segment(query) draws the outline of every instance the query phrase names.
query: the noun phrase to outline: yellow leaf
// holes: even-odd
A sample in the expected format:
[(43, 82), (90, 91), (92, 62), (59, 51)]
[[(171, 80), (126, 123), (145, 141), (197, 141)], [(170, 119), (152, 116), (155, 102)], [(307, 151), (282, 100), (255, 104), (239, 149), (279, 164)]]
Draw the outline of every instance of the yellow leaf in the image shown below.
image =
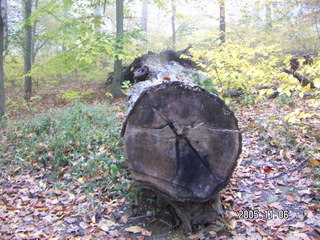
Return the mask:
[(108, 222), (100, 222), (98, 225), (98, 227), (102, 230), (106, 232), (109, 231), (110, 227), (114, 225), (112, 224), (111, 224)]
[(304, 97), (304, 93), (302, 92), (300, 92), (299, 95), (300, 98), (303, 98)]
[(85, 178), (83, 177), (82, 177), (77, 180), (79, 184), (83, 184), (85, 182)]
[(199, 239), (199, 235), (192, 235), (187, 238), (189, 239)]
[(313, 167), (320, 167), (320, 161), (313, 158), (309, 158), (308, 161)]
[(273, 89), (269, 89), (266, 91), (266, 95), (267, 93), (269, 95), (274, 93), (275, 91)]
[(152, 233), (149, 231), (139, 226), (130, 226), (132, 227), (125, 228), (125, 232), (126, 231), (134, 233), (141, 233), (143, 235), (147, 236), (151, 236)]

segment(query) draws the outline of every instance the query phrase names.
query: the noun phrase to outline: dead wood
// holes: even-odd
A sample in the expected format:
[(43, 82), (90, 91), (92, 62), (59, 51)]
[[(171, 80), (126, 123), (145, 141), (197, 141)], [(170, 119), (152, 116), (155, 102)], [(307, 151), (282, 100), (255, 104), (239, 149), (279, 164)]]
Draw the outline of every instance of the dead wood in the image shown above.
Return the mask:
[(241, 149), (241, 134), (234, 114), (219, 97), (194, 84), (193, 75), (198, 73), (193, 70), (189, 69), (174, 61), (168, 61), (167, 57), (162, 54), (149, 54), (142, 61), (139, 69), (148, 67), (148, 74), (141, 80), (135, 79), (135, 83), (129, 93), (127, 117), (123, 125), (122, 134), (124, 141), (125, 158), (127, 159), (132, 177), (155, 190), (167, 199), (168, 203), (173, 207), (184, 229), (189, 231), (196, 225), (209, 222), (223, 213), (219, 193), (228, 184), (237, 162)]
[(316, 88), (313, 82), (313, 81), (297, 72), (294, 71), (290, 69), (284, 68), (283, 67), (282, 71), (288, 74), (294, 75), (292, 76), (294, 77), (300, 82), (302, 86), (306, 86), (306, 85), (310, 84), (311, 89), (312, 88)]

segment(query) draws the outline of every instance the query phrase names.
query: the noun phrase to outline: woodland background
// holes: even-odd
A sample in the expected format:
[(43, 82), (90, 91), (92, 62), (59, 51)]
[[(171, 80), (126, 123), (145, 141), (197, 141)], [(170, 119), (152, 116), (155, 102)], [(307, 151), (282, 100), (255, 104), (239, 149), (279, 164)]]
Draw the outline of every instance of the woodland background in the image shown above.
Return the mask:
[[(1, 0), (0, 31), (0, 194), (0, 238), (9, 239), (14, 235), (23, 238), (98, 238), (106, 235), (113, 239), (147, 238), (153, 233), (161, 239), (168, 237), (196, 239), (244, 237), (254, 236), (258, 239), (266, 239), (274, 233), (281, 239), (317, 239), (319, 235), (320, 123), (320, 2), (316, 0), (256, 0), (252, 1), (220, 0), (123, 1), (95, 0)], [(163, 220), (152, 206), (153, 198), (143, 199), (131, 186), (132, 180), (127, 178), (122, 142), (119, 133), (126, 109), (126, 99), (118, 96), (126, 94), (131, 84), (119, 75), (123, 66), (129, 65), (136, 57), (151, 51), (158, 53), (170, 49), (176, 51), (185, 49), (192, 45), (186, 57), (196, 61), (208, 78), (198, 84), (211, 91), (219, 94), (235, 113), (239, 120), (244, 137), (244, 150), (230, 186), (223, 195), (224, 205), (229, 210), (223, 220), (193, 235), (168, 231), (170, 223)], [(238, 219), (236, 212), (244, 206), (258, 208), (289, 209), (294, 216), (285, 222), (257, 222)], [(128, 226), (138, 220), (149, 219), (164, 226), (151, 230), (152, 226)], [(135, 215), (124, 211), (129, 201)], [(272, 177), (266, 186), (262, 186), (262, 177)], [(118, 207), (125, 212), (119, 216)], [(7, 217), (15, 221), (6, 222)]]

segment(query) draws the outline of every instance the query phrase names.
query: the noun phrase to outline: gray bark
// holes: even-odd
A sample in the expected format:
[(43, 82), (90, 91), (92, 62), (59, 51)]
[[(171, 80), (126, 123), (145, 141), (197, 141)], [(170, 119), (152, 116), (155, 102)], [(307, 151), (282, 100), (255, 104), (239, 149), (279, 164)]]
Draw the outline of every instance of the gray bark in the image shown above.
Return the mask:
[[(63, 16), (65, 20), (68, 18), (68, 10), (66, 7), (63, 11)], [(62, 48), (62, 52), (65, 52), (67, 49), (65, 45), (63, 43)]]
[[(111, 92), (113, 96), (115, 98), (123, 96), (123, 93), (121, 92), (122, 72), (122, 61), (117, 55), (114, 64), (114, 72), (112, 85)], [(123, 0), (116, 0), (116, 25), (117, 31), (116, 31), (118, 43), (122, 41), (123, 29), (123, 21), (124, 17), (123, 6)], [(121, 44), (117, 44), (115, 48), (116, 52), (121, 52), (123, 48)]]
[[(35, 20), (33, 24), (32, 33), (32, 40), (31, 52), (32, 54), (31, 59), (32, 65), (35, 61), (36, 55), (37, 54), (36, 43), (36, 38), (33, 36), (36, 36), (36, 32), (38, 20)], [(35, 0), (34, 9), (34, 11), (36, 11), (38, 7), (38, 4), (39, 0)]]
[(172, 50), (176, 51), (176, 22), (175, 24), (176, 16), (176, 9), (175, 0), (172, 0), (172, 16), (171, 20), (172, 24)]
[[(163, 197), (167, 203), (173, 207), (182, 228), (187, 231), (191, 231), (196, 226), (208, 223), (219, 217), (223, 212), (219, 193), (228, 183), (234, 169), (241, 150), (241, 134), (238, 128), (237, 121), (233, 113), (219, 97), (208, 92), (195, 84), (194, 80), (200, 76), (194, 71), (186, 68), (168, 58), (167, 54), (151, 54), (144, 55), (140, 68), (134, 71), (135, 83), (131, 89), (128, 96), (129, 109), (123, 127), (121, 134), (124, 140), (124, 151), (132, 177), (155, 190)], [(148, 69), (147, 75), (138, 74), (143, 70)]]
[[(25, 30), (24, 54), (24, 73), (25, 75), (29, 73), (30, 73), (32, 65), (32, 26), (30, 22), (30, 18), (32, 11), (32, 0), (27, 0), (24, 2), (25, 6), (25, 14), (24, 18), (26, 23)], [(30, 100), (32, 92), (32, 80), (31, 76), (25, 76), (24, 81), (25, 92), (25, 96), (24, 96), (26, 100)]]
[(4, 116), (6, 109), (5, 102), (5, 98), (4, 79), (3, 58), (4, 47), (5, 31), (7, 6), (7, 1), (5, 0), (0, 0), (0, 6), (1, 4), (0, 13), (0, 119), (1, 121), (1, 117)]
[(272, 11), (271, 0), (265, 0), (265, 12), (266, 26), (268, 27), (272, 27), (272, 16), (271, 18)]
[(226, 27), (225, 10), (225, 0), (221, 0), (220, 3), (220, 34), (219, 32), (220, 45), (224, 44), (225, 42), (226, 36), (225, 38), (226, 32)]
[(147, 25), (148, 21), (148, 0), (143, 0), (142, 3), (142, 27), (143, 31), (147, 32), (148, 30), (148, 23)]

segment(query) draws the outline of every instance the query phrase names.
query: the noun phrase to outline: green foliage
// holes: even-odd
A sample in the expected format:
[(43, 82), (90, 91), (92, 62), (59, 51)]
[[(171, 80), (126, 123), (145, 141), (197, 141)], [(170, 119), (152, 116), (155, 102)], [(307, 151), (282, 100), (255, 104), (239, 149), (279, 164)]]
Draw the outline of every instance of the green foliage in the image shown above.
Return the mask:
[(18, 86), (22, 87), (23, 85), (23, 63), (21, 58), (13, 56), (14, 55), (9, 55), (5, 58), (4, 59), (4, 63), (5, 81), (5, 86), (8, 87), (14, 87)]
[[(98, 8), (101, 9), (101, 1), (86, 1), (82, 2), (70, 0), (59, 1), (59, 0), (39, 1), (37, 10), (34, 11), (27, 23), (36, 23), (37, 28), (34, 37), (36, 57), (30, 74), (36, 86), (39, 84), (55, 85), (61, 82), (65, 82), (69, 80), (86, 80), (90, 81), (91, 79), (104, 81), (116, 56), (125, 61), (131, 61), (136, 51), (136, 44), (131, 40), (141, 38), (140, 32), (136, 28), (132, 28), (126, 31), (121, 40), (117, 39), (114, 33), (110, 27), (110, 20), (113, 21), (114, 15), (113, 2), (107, 1), (104, 2), (107, 13), (103, 15), (94, 13)], [(17, 86), (21, 89), (23, 86), (23, 65), (22, 58), (20, 57), (24, 39), (23, 34), (23, 30), (25, 23), (17, 23), (18, 27), (10, 35), (10, 49), (18, 49), (21, 51), (11, 50), (6, 60), (5, 70), (7, 79), (6, 86), (13, 87)], [(119, 45), (123, 46), (123, 50), (119, 52), (114, 49)]]
[[(229, 42), (219, 47), (210, 46), (200, 47), (193, 51), (194, 59), (205, 69), (205, 73), (209, 75), (217, 85), (219, 94), (226, 99), (232, 96), (232, 92), (236, 90), (243, 90), (246, 95), (251, 95), (259, 93), (260, 98), (264, 98), (272, 94), (276, 91), (272, 89), (255, 90), (254, 87), (266, 85), (274, 85), (279, 86), (278, 90), (281, 95), (286, 95), (290, 97), (293, 94), (303, 97), (305, 93), (309, 93), (313, 91), (310, 87), (310, 83), (307, 87), (302, 87), (298, 80), (291, 75), (280, 71), (282, 67), (287, 67), (288, 63), (292, 56), (288, 56), (283, 61), (280, 57), (281, 53), (279, 46), (272, 45), (266, 46), (263, 44), (256, 45), (252, 44), (246, 44), (239, 42)], [(320, 61), (318, 60), (312, 65), (303, 65), (298, 69), (299, 73), (309, 78), (314, 82), (316, 87), (320, 85), (319, 81), (320, 77)], [(317, 89), (315, 95), (320, 94)]]
[(228, 42), (222, 46), (215, 48), (211, 46), (207, 47), (201, 47), (198, 49), (193, 51), (194, 59), (196, 61), (204, 68), (206, 73), (215, 81), (220, 95), (225, 98), (229, 97), (234, 90), (241, 89), (247, 92), (251, 92), (251, 88), (261, 85), (267, 85), (273, 83), (279, 82), (278, 74), (275, 70), (279, 64), (279, 59), (277, 55), (280, 49), (276, 46), (267, 46), (261, 45), (253, 47), (248, 44), (237, 43), (233, 42)]
[[(234, 92), (241, 91), (241, 95), (237, 97), (237, 104), (253, 106), (258, 108), (267, 101), (273, 101), (266, 98), (278, 91), (280, 95), (271, 104), (275, 104), (281, 113), (286, 112), (280, 120), (267, 122), (261, 128), (262, 135), (266, 134), (263, 140), (273, 147), (295, 149), (297, 156), (302, 154), (315, 157), (318, 142), (320, 138), (316, 130), (320, 124), (320, 115), (318, 110), (320, 105), (320, 92), (319, 88), (320, 82), (320, 58), (315, 58), (312, 65), (304, 65), (300, 61), (300, 66), (297, 72), (311, 80), (314, 84), (316, 88), (311, 88), (310, 84), (303, 86), (294, 76), (281, 71), (282, 68), (289, 68), (289, 62), (293, 55), (284, 55), (279, 46), (238, 42), (229, 42), (219, 47), (212, 45), (200, 47), (193, 50), (194, 60), (197, 61), (207, 74), (212, 78), (216, 85), (220, 96), (229, 104)], [(265, 86), (270, 85), (278, 86), (277, 90), (269, 89), (256, 90), (258, 86)], [(302, 136), (307, 139), (303, 141), (296, 136)]]
[(63, 74), (72, 72), (75, 68), (82, 72), (90, 71), (97, 68), (101, 64), (106, 61), (112, 62), (116, 55), (121, 59), (125, 59), (131, 56), (132, 52), (125, 49), (119, 53), (114, 48), (119, 45), (126, 46), (132, 44), (131, 39), (140, 37), (138, 30), (133, 29), (125, 33), (120, 41), (115, 35), (109, 31), (101, 30), (107, 28), (105, 19), (101, 16), (90, 13), (98, 7), (96, 3), (90, 2), (84, 2), (80, 3), (76, 1), (71, 1), (66, 5), (62, 5), (57, 1), (51, 1), (56, 3), (52, 6), (52, 11), (48, 13), (47, 8), (40, 8), (35, 14), (41, 15), (45, 17), (60, 15), (60, 21), (54, 23), (53, 27), (49, 30), (43, 33), (43, 38), (48, 38), (57, 45), (63, 46), (65, 50), (41, 63), (33, 72), (42, 71), (44, 69), (59, 72)]
[(199, 84), (197, 85), (201, 86), (206, 89), (210, 92), (216, 94), (218, 94), (218, 92), (214, 84), (212, 79), (211, 78), (201, 74), (194, 74), (190, 77), (192, 77), (196, 84)]
[(123, 81), (122, 84), (121, 89), (124, 94), (127, 95), (127, 94), (129, 90), (132, 85), (130, 81)]
[(316, 158), (319, 158), (318, 144), (320, 139), (317, 129), (320, 123), (318, 119), (319, 119), (319, 114), (313, 114), (315, 113), (307, 114), (295, 110), (294, 112), (287, 115), (283, 118), (280, 116), (276, 119), (271, 118), (267, 121), (260, 122), (258, 130), (260, 137), (260, 144), (264, 145), (263, 149), (268, 155), (272, 154), (272, 149), (285, 151), (291, 151), (294, 155), (296, 159), (302, 158), (303, 159), (308, 156)]
[[(110, 178), (118, 176), (122, 172), (121, 163), (124, 161), (123, 156), (122, 143), (119, 136), (120, 126), (114, 109), (104, 105), (89, 107), (78, 104), (70, 109), (55, 111), (42, 117), (37, 117), (33, 120), (19, 123), (7, 135), (12, 144), (7, 145), (1, 149), (1, 155), (11, 152), (6, 160), (12, 163), (49, 169), (54, 172), (60, 175), (68, 172), (71, 177), (82, 177), (89, 178), (110, 172)], [(20, 146), (17, 149), (12, 146)]]
[(86, 98), (92, 94), (94, 90), (90, 89), (83, 92), (80, 92), (72, 90), (62, 90), (60, 94), (59, 93), (58, 98), (63, 99), (68, 102), (76, 102), (81, 101), (81, 100)]

